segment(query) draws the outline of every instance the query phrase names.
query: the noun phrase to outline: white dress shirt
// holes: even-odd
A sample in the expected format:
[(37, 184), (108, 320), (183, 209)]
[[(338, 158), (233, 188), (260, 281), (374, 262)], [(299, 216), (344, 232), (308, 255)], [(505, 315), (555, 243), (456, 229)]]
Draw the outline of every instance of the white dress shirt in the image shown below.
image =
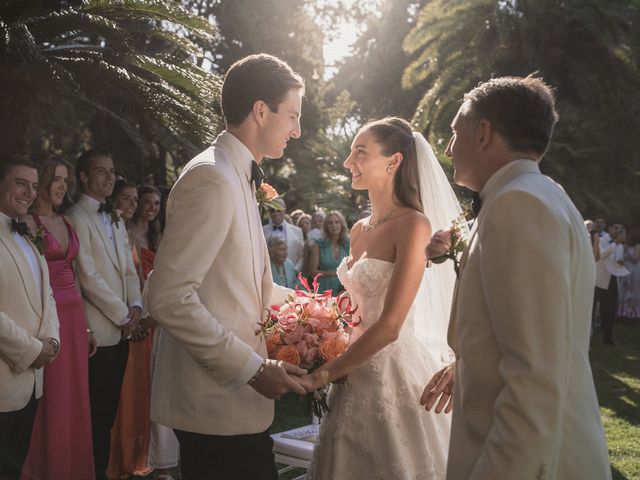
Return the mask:
[[(28, 262), (38, 290), (38, 298), (42, 298), (42, 273), (35, 253), (34, 248), (28, 240), (17, 232), (12, 231), (11, 235), (20, 247)], [(11, 218), (0, 212), (0, 220), (11, 226)]]

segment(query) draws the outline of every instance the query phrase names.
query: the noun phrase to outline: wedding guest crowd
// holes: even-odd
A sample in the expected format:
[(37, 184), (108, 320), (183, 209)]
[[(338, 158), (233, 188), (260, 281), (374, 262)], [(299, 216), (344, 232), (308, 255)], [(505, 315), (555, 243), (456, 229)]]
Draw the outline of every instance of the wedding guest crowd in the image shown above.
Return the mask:
[[(63, 157), (50, 156), (37, 165), (25, 157), (3, 155), (0, 164), (0, 261), (3, 270), (0, 298), (0, 440), (0, 479), (113, 479), (147, 474), (155, 469), (156, 478), (171, 480), (170, 469), (178, 465), (178, 443), (172, 430), (149, 420), (150, 377), (153, 361), (154, 323), (150, 317), (142, 318), (142, 293), (145, 279), (153, 268), (154, 255), (161, 240), (161, 191), (153, 186), (138, 186), (117, 175), (111, 155), (105, 150), (90, 150), (80, 154), (75, 167)], [(73, 205), (71, 193), (75, 185), (79, 192)], [(63, 214), (61, 206), (72, 204)]]
[(640, 259), (640, 239), (636, 229), (628, 236), (625, 226), (617, 220), (607, 224), (605, 216), (598, 216), (593, 220), (586, 220), (585, 225), (590, 236), (596, 264), (596, 282), (594, 296), (594, 327), (600, 326), (602, 331), (602, 340), (605, 345), (611, 346), (615, 345), (613, 334), (615, 324), (619, 318), (640, 319), (640, 282), (638, 270), (638, 266)]

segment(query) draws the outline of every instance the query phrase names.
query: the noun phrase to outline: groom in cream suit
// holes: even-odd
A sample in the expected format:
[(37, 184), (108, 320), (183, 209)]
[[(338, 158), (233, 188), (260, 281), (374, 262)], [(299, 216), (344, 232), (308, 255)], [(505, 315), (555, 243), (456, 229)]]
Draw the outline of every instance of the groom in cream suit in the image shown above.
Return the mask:
[(38, 177), (37, 169), (24, 158), (0, 158), (0, 402), (0, 479), (18, 479), (28, 449), (32, 427), (36, 412), (37, 400), (43, 393), (43, 367), (54, 359), (59, 349), (59, 327), (56, 309), (49, 283), (49, 275), (46, 261), (25, 235), (27, 225), (16, 220), (25, 214), (36, 196)]
[(149, 312), (163, 329), (158, 346), (152, 385), (151, 416), (154, 421), (172, 427), (180, 442), (180, 454), (183, 480), (196, 480), (208, 478), (257, 480), (277, 478), (268, 429), (273, 420), (274, 406), (272, 399), (292, 390), (302, 395), (306, 392), (289, 374), (302, 374), (299, 368), (266, 360), (264, 339), (255, 333), (267, 307), (284, 301), (284, 292), (274, 288), (255, 195), (263, 178), (258, 163), (264, 158), (281, 158), (289, 138), (299, 138), (303, 80), (286, 64), (273, 56), (261, 54), (243, 58), (230, 68), (223, 82), (221, 103), (227, 126), (211, 146), (187, 164), (168, 198), (166, 227), (148, 283)]
[(110, 447), (110, 432), (116, 416), (122, 382), (128, 356), (128, 345), (127, 338), (138, 326), (142, 309), (139, 281), (126, 238), (124, 223), (105, 201), (113, 192), (115, 173), (113, 161), (109, 153), (101, 150), (88, 150), (81, 155), (76, 166), (76, 174), (82, 193), (77, 203), (67, 211), (76, 231), (80, 245), (77, 261), (78, 282), (81, 288), (86, 316), (90, 329), (94, 332), (98, 345), (97, 352), (89, 360), (89, 381), (95, 470), (97, 479), (105, 479)]
[[(453, 414), (447, 480), (514, 479), (559, 480), (600, 480), (612, 478), (588, 354), (590, 324), (595, 274), (592, 249), (581, 216), (561, 186), (540, 173), (538, 164), (546, 151), (557, 119), (552, 91), (541, 79), (508, 77), (490, 80), (467, 93), (452, 125), (453, 135), (446, 152), (454, 161), (456, 183), (479, 193), (482, 207), (471, 233), (470, 245), (461, 260), (461, 272), (454, 296), (448, 340), (456, 353), (455, 382), (452, 367), (438, 373), (427, 386), (422, 400), (429, 410), (439, 398), (437, 413), (449, 402), (453, 382)], [(437, 233), (428, 252), (432, 257), (443, 246)]]

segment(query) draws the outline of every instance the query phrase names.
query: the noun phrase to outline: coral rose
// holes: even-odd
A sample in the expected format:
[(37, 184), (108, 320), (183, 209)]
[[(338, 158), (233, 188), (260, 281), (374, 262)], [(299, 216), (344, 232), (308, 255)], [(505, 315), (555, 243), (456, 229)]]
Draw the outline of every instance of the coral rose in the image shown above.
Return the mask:
[(260, 187), (260, 188), (266, 197), (267, 200), (272, 200), (278, 196), (278, 193), (274, 187), (267, 183), (263, 181)]
[(273, 332), (266, 337), (265, 341), (268, 355), (270, 358), (274, 358), (275, 353), (276, 353), (278, 348), (281, 344), (281, 338), (279, 332)]
[(286, 345), (280, 348), (276, 354), (276, 360), (284, 361), (293, 365), (298, 366), (300, 365), (300, 355), (297, 348), (291, 345)]
[(349, 342), (349, 336), (343, 332), (337, 332), (333, 333), (329, 333), (325, 334), (320, 342), (319, 350), (322, 357), (327, 362), (341, 355), (347, 349)]

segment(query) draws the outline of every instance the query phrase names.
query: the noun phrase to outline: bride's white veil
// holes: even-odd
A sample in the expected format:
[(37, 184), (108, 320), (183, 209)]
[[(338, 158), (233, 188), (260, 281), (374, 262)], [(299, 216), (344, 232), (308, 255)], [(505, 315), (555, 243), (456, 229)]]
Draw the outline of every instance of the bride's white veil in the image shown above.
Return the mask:
[[(415, 301), (416, 335), (435, 353), (434, 349), (440, 352), (442, 361), (447, 361), (451, 355), (447, 345), (447, 332), (456, 277), (451, 260), (440, 264), (432, 264), (426, 270)], [(462, 215), (462, 209), (450, 184), (431, 147), (422, 134), (414, 131), (421, 201), (424, 213), (430, 221), (433, 233), (439, 230), (449, 228), (454, 220)], [(465, 222), (461, 225), (463, 235), (469, 237)]]

